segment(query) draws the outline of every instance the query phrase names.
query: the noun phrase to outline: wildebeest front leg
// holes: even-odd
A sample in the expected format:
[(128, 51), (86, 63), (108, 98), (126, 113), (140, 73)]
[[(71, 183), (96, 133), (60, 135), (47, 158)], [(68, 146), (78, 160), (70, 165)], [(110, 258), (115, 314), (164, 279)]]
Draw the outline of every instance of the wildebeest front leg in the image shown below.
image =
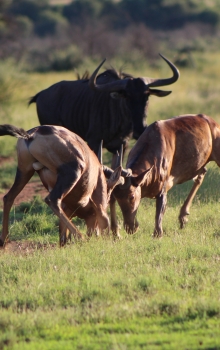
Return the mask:
[(202, 168), (200, 174), (199, 173), (195, 179), (194, 177), (194, 183), (192, 188), (182, 207), (181, 207), (179, 216), (180, 228), (183, 228), (186, 223), (188, 220), (187, 216), (190, 214), (189, 211), (193, 200), (196, 194), (204, 179), (207, 170), (204, 166), (204, 168)]
[(165, 212), (167, 201), (167, 193), (163, 191), (156, 197), (156, 210), (155, 223), (155, 227), (153, 235), (153, 237), (162, 237), (163, 233), (162, 222), (163, 216)]
[(8, 228), (9, 216), (10, 210), (13, 204), (15, 199), (17, 196), (22, 190), (28, 182), (35, 172), (33, 168), (26, 172), (22, 172), (18, 167), (17, 170), (15, 180), (13, 185), (9, 191), (4, 197), (3, 200), (4, 204), (3, 209), (3, 216), (2, 233), (0, 237), (0, 246), (4, 246), (6, 242), (8, 235)]

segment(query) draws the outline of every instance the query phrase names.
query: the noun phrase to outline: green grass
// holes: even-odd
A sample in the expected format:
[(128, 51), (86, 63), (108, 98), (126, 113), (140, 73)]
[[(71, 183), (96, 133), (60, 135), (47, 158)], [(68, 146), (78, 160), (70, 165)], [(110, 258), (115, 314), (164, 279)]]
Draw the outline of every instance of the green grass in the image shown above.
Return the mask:
[[(190, 213), (188, 224), (183, 230), (179, 230), (178, 217), (179, 210), (192, 185), (192, 181), (175, 187), (168, 193), (168, 205), (163, 221), (164, 237), (159, 240), (152, 238), (155, 213), (155, 200), (143, 199), (138, 212), (140, 229), (134, 236), (127, 235), (121, 226), (122, 240), (114, 241), (112, 237), (98, 239), (94, 237), (86, 243), (72, 243), (63, 249), (58, 249), (58, 220), (38, 196), (30, 203), (24, 203), (13, 208), (10, 215), (10, 237), (17, 245), (27, 243), (27, 249), (14, 252), (8, 250), (0, 251), (0, 349), (110, 349), (198, 349), (215, 350), (220, 349), (220, 215), (219, 186), (220, 172), (217, 166), (210, 164), (203, 184), (195, 198)], [(149, 121), (166, 118), (182, 113), (205, 112), (220, 121), (219, 97), (219, 54), (205, 55), (197, 58), (197, 67), (193, 70), (181, 70), (181, 77), (179, 82), (172, 86), (173, 94), (163, 99), (150, 98)], [(34, 106), (26, 107), (27, 98), (56, 81), (72, 78), (70, 73), (29, 75), (29, 80), (19, 91), (15, 90), (12, 103), (0, 110), (0, 123), (11, 123), (28, 129), (38, 124)], [(13, 183), (16, 166), (15, 139), (3, 136), (0, 140), (0, 155), (10, 155), (15, 158), (13, 164), (5, 164), (0, 170), (0, 187), (2, 193)], [(168, 71), (161, 62), (160, 69), (151, 71), (151, 76), (166, 75)], [(84, 234), (85, 226), (81, 220), (75, 220), (75, 223)], [(105, 152), (104, 157), (105, 162), (109, 162), (109, 156)], [(122, 226), (122, 217), (118, 208), (119, 220)]]
[[(81, 244), (70, 244), (64, 249), (59, 249), (57, 245), (50, 247), (51, 243), (58, 242), (58, 233), (57, 220), (43, 202), (37, 197), (34, 202), (23, 204), (11, 212), (11, 239), (22, 241), (30, 240), (35, 248), (30, 251), (12, 254), (6, 251), (0, 255), (0, 347), (15, 349), (59, 349), (63, 348), (90, 349), (145, 349), (187, 349), (220, 349), (220, 305), (219, 300), (220, 282), (219, 267), (220, 255), (219, 204), (216, 188), (220, 172), (214, 167), (210, 167), (203, 186), (199, 191), (192, 207), (189, 222), (184, 230), (179, 229), (177, 218), (180, 205), (183, 201), (191, 183), (179, 186), (179, 198), (175, 194), (175, 188), (168, 194), (168, 205), (164, 220), (164, 237), (159, 240), (152, 238), (155, 210), (155, 201), (146, 199), (142, 201), (138, 214), (141, 227), (137, 234), (130, 236), (121, 229), (123, 240), (115, 241), (111, 238), (93, 238), (88, 242)], [(46, 249), (39, 249), (39, 242), (45, 244)], [(80, 229), (84, 232), (84, 227), (78, 222)], [(119, 219), (122, 220), (121, 215), (118, 210)]]
[(43, 349), (69, 347), (90, 349), (119, 348), (123, 345), (125, 349), (140, 348), (153, 345), (155, 349), (174, 349), (179, 342), (179, 349), (190, 348), (195, 349), (202, 343), (202, 348), (216, 348), (220, 346), (219, 329), (219, 249), (217, 245), (219, 239), (207, 232), (198, 234), (195, 229), (189, 229), (181, 234), (170, 232), (169, 236), (160, 241), (152, 240), (147, 227), (147, 232), (141, 231), (137, 236), (125, 237), (123, 241), (115, 243), (111, 240), (93, 240), (81, 246), (70, 246), (65, 249), (55, 249), (43, 252), (37, 251), (33, 254), (25, 256), (15, 256), (6, 254), (1, 257), (1, 295), (0, 299), (1, 311), (0, 321), (1, 325), (1, 342), (5, 341), (17, 348), (38, 349), (40, 345)]

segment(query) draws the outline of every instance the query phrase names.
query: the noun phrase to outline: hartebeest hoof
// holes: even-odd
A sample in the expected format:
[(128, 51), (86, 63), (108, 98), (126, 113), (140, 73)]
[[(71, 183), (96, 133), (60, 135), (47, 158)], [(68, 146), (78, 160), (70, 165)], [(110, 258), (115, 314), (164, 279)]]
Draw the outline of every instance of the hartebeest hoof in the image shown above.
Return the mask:
[(113, 234), (113, 238), (115, 240), (113, 241), (122, 240), (122, 236), (118, 233), (117, 234)]
[(180, 228), (181, 228), (182, 230), (188, 221), (188, 217), (186, 216), (190, 215), (189, 212), (184, 211), (184, 214), (181, 210), (179, 217)]
[(153, 238), (162, 238), (163, 236), (163, 232), (160, 231), (160, 232), (156, 230), (155, 229), (152, 235)]

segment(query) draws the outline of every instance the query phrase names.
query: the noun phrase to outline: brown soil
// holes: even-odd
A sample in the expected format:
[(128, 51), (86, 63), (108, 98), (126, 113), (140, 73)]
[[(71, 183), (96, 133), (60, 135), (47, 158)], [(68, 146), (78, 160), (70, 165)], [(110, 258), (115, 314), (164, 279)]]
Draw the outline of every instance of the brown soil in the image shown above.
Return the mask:
[(6, 157), (0, 156), (0, 166), (1, 166), (6, 163), (10, 163), (14, 162), (14, 158), (12, 157)]
[[(14, 202), (14, 205), (18, 205), (22, 203), (23, 202), (28, 202), (32, 200), (33, 200), (34, 196), (39, 195), (44, 199), (47, 195), (48, 193), (46, 189), (43, 186), (40, 180), (34, 180), (36, 181), (29, 182), (21, 192), (16, 198)], [(4, 195), (8, 192), (9, 189), (6, 189), (5, 192), (0, 194), (0, 208), (4, 207), (3, 206), (3, 199)]]
[(45, 250), (52, 249), (58, 246), (58, 243), (43, 243), (31, 241), (10, 241), (5, 245), (4, 250), (2, 247), (1, 250), (7, 253), (10, 253), (26, 255), (31, 254), (37, 251), (38, 250)]
[[(47, 191), (42, 184), (40, 180), (35, 178), (28, 183), (21, 192), (16, 198), (14, 204), (14, 205), (18, 205), (22, 203), (23, 202), (27, 202), (31, 201), (34, 197), (34, 196), (39, 195), (43, 198), (45, 198), (48, 193)], [(4, 165), (2, 164), (10, 163), (14, 162), (14, 158), (10, 157), (1, 157), (0, 155), (0, 166)], [(4, 207), (3, 206), (3, 199), (4, 195), (8, 192), (9, 189), (5, 189), (4, 193), (0, 193), (0, 208)]]

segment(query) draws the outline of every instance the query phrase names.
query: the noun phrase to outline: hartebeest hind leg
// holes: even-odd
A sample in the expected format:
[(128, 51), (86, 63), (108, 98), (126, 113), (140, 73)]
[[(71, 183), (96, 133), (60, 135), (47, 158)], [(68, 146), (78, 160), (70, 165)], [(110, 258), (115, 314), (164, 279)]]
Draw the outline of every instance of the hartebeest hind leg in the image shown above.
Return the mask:
[(3, 200), (4, 203), (3, 208), (3, 216), (2, 233), (0, 239), (0, 246), (4, 246), (7, 240), (8, 234), (9, 234), (8, 230), (9, 216), (10, 210), (13, 204), (15, 199), (29, 181), (30, 179), (33, 175), (35, 171), (33, 168), (26, 172), (25, 173), (21, 171), (20, 171), (18, 167), (17, 170), (15, 180), (13, 185), (9, 191), (4, 197)]
[(166, 209), (167, 199), (167, 193), (164, 191), (162, 191), (156, 198), (156, 210), (155, 223), (155, 227), (153, 235), (153, 237), (158, 237), (158, 238), (163, 236), (162, 220)]
[(72, 170), (72, 165), (66, 164), (59, 168), (60, 173), (58, 174), (56, 183), (54, 187), (50, 193), (45, 199), (46, 203), (59, 218), (67, 228), (73, 236), (77, 239), (83, 240), (83, 236), (78, 230), (74, 224), (70, 221), (68, 217), (65, 213), (62, 208), (62, 201), (65, 197), (73, 188), (81, 175), (79, 169)]
[(192, 188), (183, 205), (180, 210), (179, 219), (180, 224), (180, 228), (183, 228), (186, 223), (187, 223), (188, 219), (187, 217), (190, 213), (190, 208), (193, 200), (196, 194), (204, 179), (207, 170), (204, 166), (204, 168), (202, 168), (200, 173), (194, 178), (194, 183)]
[[(71, 235), (69, 230), (64, 222), (60, 219), (59, 222), (59, 243), (60, 247), (61, 247), (65, 246), (68, 241), (71, 241)], [(65, 213), (65, 214), (69, 219), (70, 221), (72, 218), (72, 211), (64, 205), (63, 204), (63, 208), (62, 208)]]

